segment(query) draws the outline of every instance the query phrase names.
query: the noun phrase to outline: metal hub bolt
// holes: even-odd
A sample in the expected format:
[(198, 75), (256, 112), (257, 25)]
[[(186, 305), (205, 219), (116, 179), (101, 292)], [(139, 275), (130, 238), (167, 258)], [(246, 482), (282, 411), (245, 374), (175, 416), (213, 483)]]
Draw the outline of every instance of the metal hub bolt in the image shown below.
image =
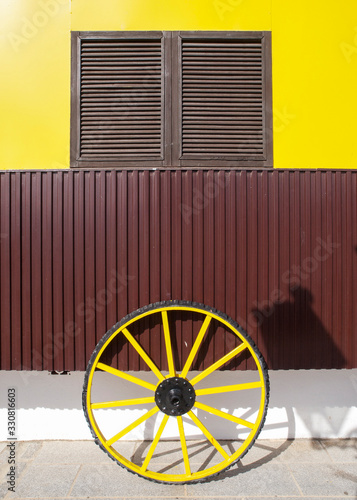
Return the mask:
[(178, 377), (171, 377), (161, 382), (157, 388), (155, 394), (155, 401), (160, 410), (168, 415), (175, 416), (183, 415), (184, 414), (191, 410), (195, 402), (195, 393), (192, 385), (185, 379)]

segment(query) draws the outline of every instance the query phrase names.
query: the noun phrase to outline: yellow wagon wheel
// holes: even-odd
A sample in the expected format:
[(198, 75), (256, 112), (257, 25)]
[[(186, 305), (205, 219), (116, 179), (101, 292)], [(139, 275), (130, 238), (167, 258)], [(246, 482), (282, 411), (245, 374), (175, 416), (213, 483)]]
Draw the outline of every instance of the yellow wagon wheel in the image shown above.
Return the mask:
[[(111, 458), (130, 471), (150, 480), (168, 483), (186, 483), (199, 482), (230, 467), (244, 456), (256, 439), (264, 423), (268, 406), (269, 384), (267, 369), (263, 358), (251, 338), (238, 324), (224, 314), (205, 305), (182, 301), (169, 301), (148, 305), (126, 316), (103, 336), (93, 352), (86, 372), (83, 391), (83, 407), (88, 424), (97, 443)], [(117, 352), (124, 349), (127, 360), (135, 358), (150, 371), (129, 372), (121, 370)], [(187, 342), (176, 343), (178, 335), (187, 339), (187, 332), (192, 335), (191, 348), (186, 349)], [(150, 338), (154, 330), (156, 335), (155, 345), (161, 342), (162, 349), (151, 348), (149, 356)], [(227, 376), (235, 383), (225, 384)]]

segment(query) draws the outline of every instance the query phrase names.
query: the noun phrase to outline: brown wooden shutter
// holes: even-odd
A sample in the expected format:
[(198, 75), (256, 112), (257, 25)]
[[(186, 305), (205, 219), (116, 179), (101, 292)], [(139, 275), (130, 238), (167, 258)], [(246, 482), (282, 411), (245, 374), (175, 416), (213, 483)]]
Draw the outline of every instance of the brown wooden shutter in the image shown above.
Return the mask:
[(72, 32), (71, 167), (187, 167), (192, 168), (213, 166), (220, 168), (272, 166), (271, 39), (269, 32)]
[(176, 146), (174, 157), (180, 166), (272, 166), (271, 79), (270, 33), (242, 32), (180, 32), (174, 45), (177, 55), (179, 77), (176, 89), (177, 98), (174, 105), (178, 115), (174, 142)]
[(84, 33), (73, 33), (72, 72), (76, 74), (76, 80), (72, 81), (75, 97), (72, 101), (72, 166), (106, 166), (137, 165), (160, 166), (165, 164), (165, 95), (164, 66), (165, 54), (164, 37), (162, 32)]

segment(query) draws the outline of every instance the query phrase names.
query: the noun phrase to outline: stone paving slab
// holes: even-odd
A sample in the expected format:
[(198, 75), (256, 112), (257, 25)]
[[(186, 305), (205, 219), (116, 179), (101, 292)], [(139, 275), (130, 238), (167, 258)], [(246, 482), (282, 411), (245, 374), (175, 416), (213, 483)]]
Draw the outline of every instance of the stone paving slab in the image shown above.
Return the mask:
[(36, 455), (39, 450), (43, 447), (44, 443), (37, 441), (32, 441), (28, 442), (19, 442), (16, 446), (16, 460), (22, 462), (26, 462), (32, 460)]
[(4, 497), (7, 493), (7, 487), (6, 480), (7, 482), (6, 475), (9, 471), (8, 466), (5, 464), (1, 464), (0, 467), (0, 499), (4, 498)]
[(357, 464), (345, 464), (341, 465), (333, 464), (329, 465), (325, 464), (301, 464), (296, 463), (290, 464), (290, 468), (304, 496), (316, 496), (345, 495), (353, 498), (357, 498)]
[(289, 470), (285, 465), (277, 463), (268, 463), (263, 467), (251, 469), (242, 467), (235, 467), (213, 480), (207, 481), (201, 484), (191, 485), (187, 485), (187, 493), (189, 497), (194, 497), (201, 498), (209, 496), (243, 496), (262, 495), (299, 496), (300, 492)]
[[(289, 447), (292, 445), (293, 441), (279, 440), (258, 440), (242, 460), (243, 465), (252, 465), (256, 463), (261, 464), (277, 458)], [(222, 457), (213, 446), (207, 440), (201, 441), (187, 441), (187, 445), (190, 463), (195, 470), (195, 465), (199, 466), (204, 463), (208, 466), (212, 466), (222, 461)], [(164, 464), (171, 460), (171, 463), (182, 460), (182, 451), (179, 443), (174, 441), (163, 441), (157, 448), (151, 460), (150, 464)], [(141, 464), (148, 450), (150, 443), (143, 442), (137, 445), (133, 458), (137, 464)], [(224, 449), (230, 454), (237, 450), (238, 442), (221, 442)], [(322, 450), (325, 456), (327, 461), (331, 462), (325, 450)], [(297, 450), (296, 456), (303, 448), (299, 447)]]
[[(300, 500), (308, 498), (310, 500), (339, 500), (343, 499), (347, 500), (350, 498), (343, 495), (341, 496), (322, 496), (306, 497), (302, 496), (294, 497), (289, 496), (287, 497), (278, 497), (274, 496), (274, 497), (267, 496), (261, 497), (263, 496), (257, 497), (245, 497), (241, 500), (276, 500), (280, 498), (282, 499), (280, 500)], [(356, 498), (354, 497), (350, 497), (354, 500)], [(224, 500), (231, 500), (228, 498)], [(210, 498), (209, 500), (214, 500)], [(218, 499), (216, 500), (220, 500), (222, 499)]]
[[(230, 500), (293, 500), (302, 499), (335, 500), (343, 498), (357, 499), (357, 439), (345, 440), (298, 440), (294, 441), (274, 440), (258, 440), (243, 460), (228, 471), (197, 485), (170, 485), (155, 483), (136, 476), (117, 465), (92, 441), (65, 441), (19, 442), (16, 446), (17, 471), (16, 494), (7, 492), (6, 475), (8, 471), (6, 443), (0, 443), (2, 449), (0, 467), (0, 498), (21, 500), (25, 499), (62, 500), (114, 500), (151, 499)], [(173, 458), (179, 460), (183, 456), (179, 443), (166, 442), (164, 446), (164, 454), (154, 457), (155, 466), (162, 467), (172, 466)], [(204, 442), (188, 442), (193, 464), (209, 458), (212, 448)], [(142, 455), (140, 448), (143, 443), (123, 442), (129, 455), (134, 453), (134, 449)]]
[[(106, 464), (112, 460), (99, 447), (94, 441), (82, 441), (79, 447), (77, 441), (45, 441), (37, 454), (34, 458), (34, 463), (39, 464), (80, 464), (101, 463)], [(127, 452), (129, 456), (134, 452), (135, 442), (124, 442), (124, 452)]]
[[(192, 465), (201, 465), (205, 462), (212, 466), (222, 461), (222, 457), (213, 446), (207, 440), (201, 441), (187, 441), (187, 447), (190, 463)], [(182, 449), (180, 443), (177, 441), (164, 441), (158, 445), (152, 458), (149, 464), (166, 464), (169, 462), (173, 463), (178, 461), (182, 462)], [(146, 455), (151, 443), (143, 442), (136, 449), (134, 455), (135, 463), (141, 464)], [(225, 442), (221, 443), (222, 447), (230, 454), (234, 451), (233, 445), (236, 449), (238, 444)]]
[(264, 464), (269, 462), (273, 460), (279, 460), (281, 453), (287, 449), (291, 445), (293, 441), (289, 440), (257, 440), (252, 447), (242, 459), (241, 462), (244, 466), (252, 465), (251, 466)]
[(328, 454), (334, 462), (339, 463), (353, 463), (357, 464), (357, 439), (350, 439), (348, 440), (323, 440), (322, 445)]
[[(0, 499), (4, 498), (5, 496), (8, 492), (8, 487), (7, 480), (9, 479), (7, 475), (9, 472), (9, 465), (7, 464), (2, 464), (0, 467)], [(21, 478), (23, 472), (26, 467), (27, 464), (23, 462), (17, 462), (15, 472), (16, 484), (20, 483), (19, 482), (19, 478)]]
[(46, 466), (29, 464), (26, 469), (16, 484), (16, 493), (8, 493), (9, 498), (42, 498), (47, 500), (52, 497), (62, 497), (68, 494), (79, 469), (81, 465), (52, 465), (46, 464)]
[(5, 464), (7, 463), (8, 459), (8, 454), (9, 456), (7, 445), (7, 443), (5, 442), (0, 453), (0, 465)]
[(101, 464), (96, 466), (92, 465), (83, 465), (75, 481), (70, 495), (74, 497), (86, 496), (91, 497), (95, 496), (104, 497), (112, 496), (129, 497), (171, 496), (179, 495), (184, 496), (185, 491), (183, 485), (169, 485), (156, 483), (146, 480), (135, 475), (122, 468), (114, 463), (106, 465)]
[[(19, 462), (31, 460), (42, 446), (42, 442), (37, 441), (31, 442), (33, 441), (29, 441), (23, 442), (17, 441), (15, 446), (16, 456), (16, 461)], [(0, 463), (7, 463), (9, 452), (7, 446), (8, 442), (5, 442), (2, 450), (0, 453)]]
[(326, 450), (319, 441), (305, 440), (296, 440), (294, 441), (290, 441), (290, 444), (285, 449), (280, 452), (278, 457), (280, 462), (289, 463), (295, 462), (302, 463), (331, 463), (332, 461)]

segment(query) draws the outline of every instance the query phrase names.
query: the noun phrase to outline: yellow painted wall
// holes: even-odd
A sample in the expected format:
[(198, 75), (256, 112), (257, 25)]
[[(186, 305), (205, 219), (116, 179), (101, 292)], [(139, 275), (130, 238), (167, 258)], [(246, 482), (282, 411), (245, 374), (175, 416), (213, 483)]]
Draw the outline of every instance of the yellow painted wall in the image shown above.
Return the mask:
[(0, 169), (26, 169), (65, 168), (69, 166), (70, 70), (70, 15), (69, 0), (0, 0)]
[(272, 30), (273, 45), (274, 166), (280, 168), (357, 168), (356, 138), (357, 134), (357, 0), (288, 2), (284, 0), (101, 0), (0, 0), (0, 169), (45, 169), (69, 167), (70, 118), (70, 30)]
[(357, 4), (357, 0), (325, 1), (301, 0), (297, 1), (273, 0), (273, 24), (272, 28), (273, 52), (274, 163), (276, 167), (310, 168), (357, 168)]

